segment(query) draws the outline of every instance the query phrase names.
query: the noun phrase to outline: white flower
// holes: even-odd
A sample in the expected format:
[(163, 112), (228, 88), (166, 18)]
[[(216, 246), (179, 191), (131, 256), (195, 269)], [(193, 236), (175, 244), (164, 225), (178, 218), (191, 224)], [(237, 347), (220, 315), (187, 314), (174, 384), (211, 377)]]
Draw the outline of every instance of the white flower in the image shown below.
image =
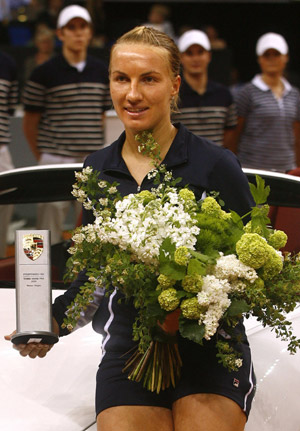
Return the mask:
[(101, 242), (108, 242), (118, 246), (123, 250), (129, 249), (135, 257), (145, 263), (150, 263), (157, 264), (159, 251), (161, 245), (165, 238), (169, 237), (176, 247), (185, 246), (191, 249), (195, 246), (199, 229), (196, 225), (196, 220), (186, 211), (184, 206), (175, 189), (170, 189), (166, 195), (162, 197), (157, 195), (157, 190), (154, 192), (158, 198), (150, 201), (145, 207), (136, 194), (131, 194), (116, 203), (115, 208), (116, 210), (114, 218), (110, 217), (97, 222), (97, 235)]
[(252, 283), (258, 278), (256, 271), (252, 268), (244, 264), (233, 254), (225, 256), (221, 255), (222, 256), (218, 259), (214, 269), (214, 275), (221, 279), (226, 279), (230, 281), (234, 281), (238, 278), (241, 278), (247, 280)]
[(68, 252), (70, 254), (75, 254), (77, 251), (77, 247), (69, 247)]
[(153, 169), (147, 174), (147, 178), (150, 179), (154, 178), (157, 174), (158, 173), (157, 169)]
[(85, 202), (83, 202), (83, 207), (87, 210), (91, 210), (93, 208), (93, 204), (92, 204), (91, 200), (87, 199), (89, 200)]
[(108, 204), (108, 199), (106, 198), (100, 198), (99, 201), (100, 204), (104, 206), (107, 206)]
[(237, 279), (230, 282), (231, 288), (231, 292), (244, 292), (247, 286), (242, 280)]
[(204, 338), (208, 340), (215, 334), (219, 325), (219, 322), (227, 308), (229, 307), (231, 302), (228, 297), (228, 293), (231, 288), (227, 280), (219, 279), (213, 275), (206, 275), (203, 279), (202, 291), (197, 294), (198, 302), (201, 308), (206, 310), (200, 318), (199, 324), (205, 324), (205, 333)]
[(89, 178), (89, 176), (92, 172), (93, 171), (91, 167), (87, 167), (82, 169), (82, 172), (75, 172), (75, 177), (78, 181), (87, 182)]
[(238, 368), (242, 367), (243, 363), (243, 359), (238, 358), (238, 359), (235, 360), (235, 364)]
[(165, 174), (164, 179), (165, 182), (169, 182), (172, 178), (172, 173), (171, 171), (167, 171)]
[(105, 181), (102, 181), (98, 182), (99, 189), (100, 188), (105, 188), (107, 184), (106, 183)]
[(93, 170), (91, 166), (86, 166), (88, 167), (83, 168), (82, 172), (85, 174), (90, 175), (93, 171)]
[(96, 230), (94, 225), (90, 224), (87, 225), (83, 227), (83, 231), (85, 236), (86, 241), (90, 243), (94, 243), (97, 239)]
[(82, 233), (77, 233), (73, 235), (72, 238), (72, 239), (74, 242), (79, 244), (83, 242), (85, 238), (85, 235)]
[(113, 194), (117, 192), (117, 187), (113, 186), (108, 189), (109, 194)]
[(95, 282), (95, 286), (97, 287), (101, 287), (100, 288), (104, 286), (103, 281), (101, 278), (97, 278)]
[(72, 195), (76, 197), (79, 202), (84, 202), (84, 201), (87, 197), (86, 193), (83, 190), (79, 189), (73, 189), (71, 193), (72, 193)]

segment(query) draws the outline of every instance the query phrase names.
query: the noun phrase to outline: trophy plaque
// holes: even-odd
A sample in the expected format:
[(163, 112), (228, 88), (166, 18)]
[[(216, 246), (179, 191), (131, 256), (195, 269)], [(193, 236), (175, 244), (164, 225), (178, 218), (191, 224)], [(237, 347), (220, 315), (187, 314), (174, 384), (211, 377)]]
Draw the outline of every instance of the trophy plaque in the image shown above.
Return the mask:
[(58, 340), (58, 336), (53, 332), (52, 325), (52, 310), (51, 306), (52, 302), (51, 281), (50, 246), (50, 235), (48, 230), (17, 230), (16, 235), (15, 247), (16, 263), (15, 269), (16, 275), (16, 299), (17, 321), (17, 330), (11, 341), (15, 344), (41, 343), (46, 344), (55, 344)]

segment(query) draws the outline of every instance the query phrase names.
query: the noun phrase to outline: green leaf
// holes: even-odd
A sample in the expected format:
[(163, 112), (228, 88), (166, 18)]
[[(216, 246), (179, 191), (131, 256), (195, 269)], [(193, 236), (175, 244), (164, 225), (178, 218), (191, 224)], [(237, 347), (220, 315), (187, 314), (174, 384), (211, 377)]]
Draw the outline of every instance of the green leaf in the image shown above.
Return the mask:
[(257, 216), (259, 217), (254, 217), (251, 219), (251, 223), (253, 231), (255, 232), (255, 229), (259, 227), (262, 229), (262, 233), (265, 238), (268, 238), (270, 232), (267, 226), (270, 222), (270, 219), (267, 217), (261, 216)]
[(210, 263), (211, 259), (211, 257), (207, 255), (201, 253), (193, 250), (190, 250), (190, 254), (194, 257), (200, 261), (204, 263)]
[(188, 297), (193, 297), (194, 295), (195, 294), (191, 294), (183, 290), (179, 290), (181, 291), (177, 291), (176, 295), (178, 299), (180, 299)]
[(173, 187), (174, 186), (182, 181), (182, 178), (180, 177), (178, 177), (174, 179), (172, 183)]
[(193, 274), (205, 275), (206, 273), (206, 268), (204, 264), (198, 260), (196, 259), (191, 259), (189, 262), (187, 271), (188, 275), (195, 275)]
[(260, 176), (256, 175), (256, 187), (253, 183), (249, 183), (250, 190), (257, 206), (265, 203), (266, 202), (270, 192), (270, 188), (269, 186), (265, 187), (265, 180), (263, 180)]
[(204, 335), (205, 333), (205, 327), (203, 324), (201, 325), (198, 324), (198, 321), (192, 320), (188, 320), (181, 317), (179, 319), (179, 331), (182, 337), (186, 338), (190, 340), (199, 344), (202, 344)]
[(176, 248), (175, 244), (172, 243), (170, 239), (171, 238), (166, 238), (162, 243), (160, 247), (159, 258), (159, 260), (161, 263), (170, 261), (174, 255)]
[(164, 320), (164, 319), (166, 315), (166, 311), (161, 308), (158, 302), (154, 303), (148, 304), (146, 308), (148, 317), (149, 316), (151, 316), (151, 318), (155, 318), (157, 320)]
[(232, 300), (230, 307), (228, 308), (226, 312), (226, 316), (236, 316), (240, 315), (245, 312), (249, 311), (251, 308), (246, 302), (245, 300)]
[(232, 210), (230, 211), (231, 217), (231, 218), (234, 224), (235, 224), (241, 229), (243, 229), (243, 221), (239, 214)]
[(175, 280), (181, 280), (185, 277), (186, 273), (186, 267), (179, 265), (173, 261), (169, 261), (169, 262), (162, 262), (159, 269), (161, 273)]

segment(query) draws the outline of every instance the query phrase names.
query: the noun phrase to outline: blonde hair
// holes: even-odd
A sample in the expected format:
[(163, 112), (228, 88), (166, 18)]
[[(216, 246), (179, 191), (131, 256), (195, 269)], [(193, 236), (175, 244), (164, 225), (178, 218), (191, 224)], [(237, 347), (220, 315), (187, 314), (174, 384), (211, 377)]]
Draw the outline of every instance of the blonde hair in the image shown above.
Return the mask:
[[(138, 26), (129, 31), (120, 37), (112, 47), (110, 54), (110, 62), (111, 64), (112, 55), (114, 51), (119, 45), (124, 44), (141, 44), (146, 45), (152, 47), (160, 48), (165, 50), (167, 54), (167, 59), (171, 77), (176, 78), (180, 73), (180, 53), (177, 46), (173, 40), (169, 36), (162, 32), (153, 28), (144, 26)], [(171, 109), (173, 112), (178, 110), (177, 105), (178, 99), (178, 95), (175, 95), (171, 102)], [(109, 70), (110, 73), (110, 67)]]

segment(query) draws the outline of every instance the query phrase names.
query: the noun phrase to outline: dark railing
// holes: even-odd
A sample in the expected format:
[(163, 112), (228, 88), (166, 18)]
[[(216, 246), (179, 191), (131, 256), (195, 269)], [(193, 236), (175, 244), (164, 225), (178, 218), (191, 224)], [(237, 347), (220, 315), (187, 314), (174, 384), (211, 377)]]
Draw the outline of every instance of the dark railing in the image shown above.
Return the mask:
[[(67, 200), (72, 200), (75, 198), (71, 195), (72, 185), (75, 181), (74, 171), (80, 171), (83, 165), (79, 163), (77, 164), (68, 164), (37, 166), (15, 169), (0, 173), (0, 205), (12, 204), (45, 202)], [(255, 183), (255, 179), (256, 175), (261, 176), (270, 187), (271, 191), (268, 201), (269, 205), (293, 207), (300, 207), (300, 177), (270, 171), (244, 168), (243, 170), (251, 183)]]
[[(71, 193), (72, 185), (75, 181), (74, 172), (82, 170), (82, 164), (66, 164), (38, 166), (14, 169), (0, 173), (0, 205), (44, 202), (70, 200), (74, 199)], [(268, 201), (269, 205), (281, 207), (287, 207), (300, 208), (300, 177), (268, 171), (244, 168), (244, 171), (248, 178), (249, 182), (256, 183), (256, 174), (264, 179), (266, 184), (270, 186), (271, 190)], [(70, 244), (66, 241), (51, 247), (51, 258), (53, 273), (53, 278), (52, 287), (55, 289), (65, 289), (69, 286), (62, 281), (65, 264), (68, 257), (67, 249)], [(0, 287), (11, 288), (15, 287), (14, 280), (14, 258), (0, 259)]]

